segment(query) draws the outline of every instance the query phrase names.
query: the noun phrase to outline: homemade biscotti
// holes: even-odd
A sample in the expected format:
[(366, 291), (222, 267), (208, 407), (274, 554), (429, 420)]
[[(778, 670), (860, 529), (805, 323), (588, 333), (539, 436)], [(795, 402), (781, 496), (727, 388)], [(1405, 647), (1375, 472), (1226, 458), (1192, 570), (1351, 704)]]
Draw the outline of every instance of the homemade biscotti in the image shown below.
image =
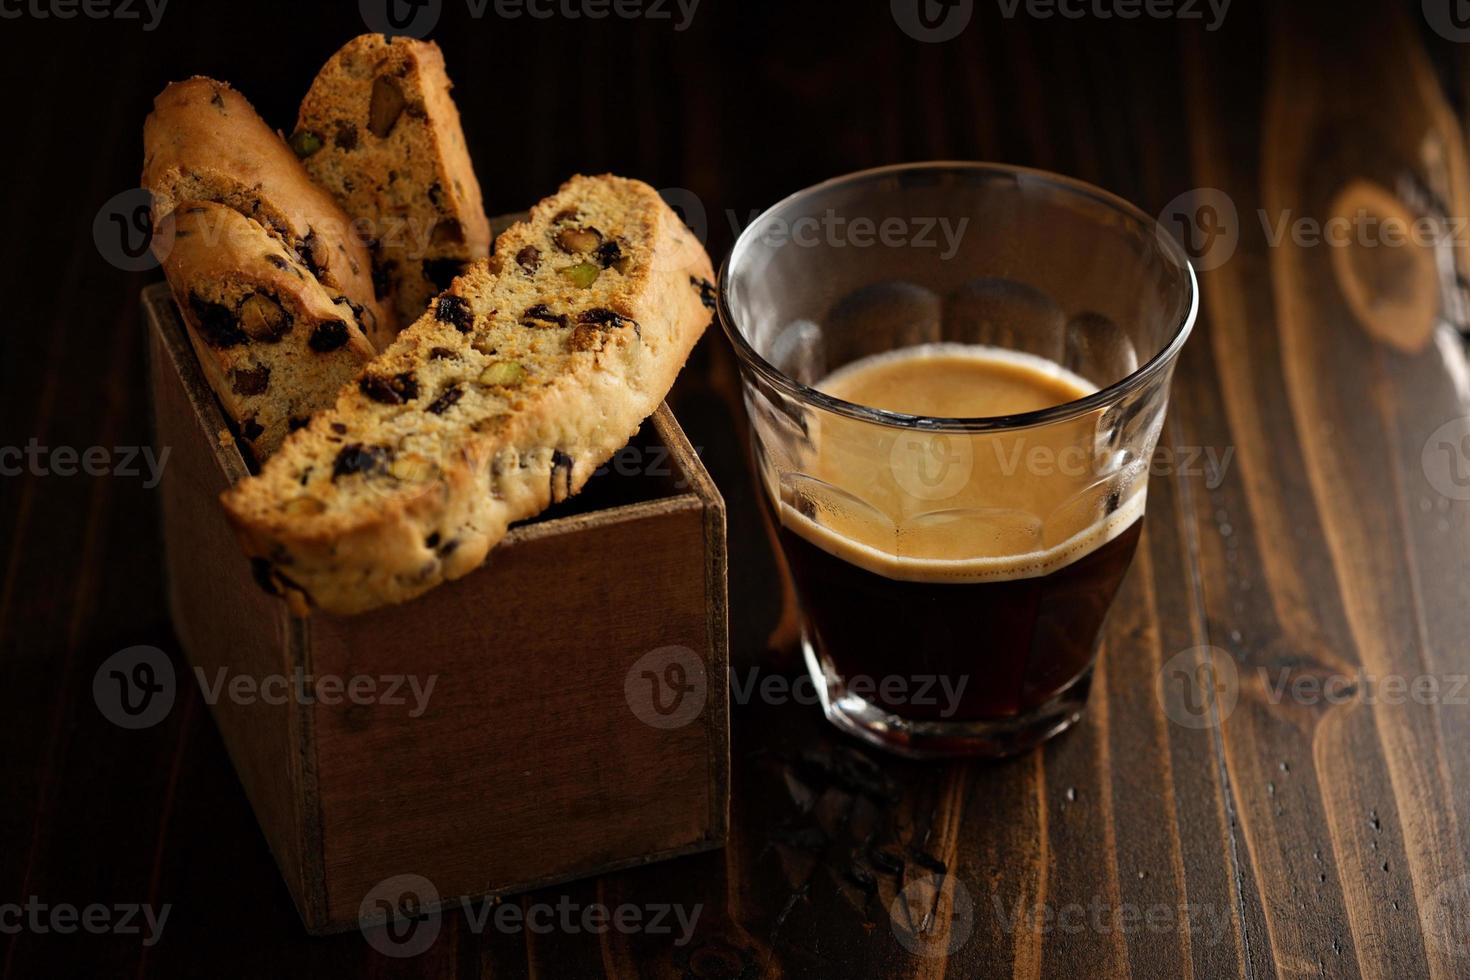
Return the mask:
[(352, 613), (408, 599), (477, 567), (511, 525), (576, 492), (658, 406), (713, 313), (712, 268), (701, 244), (651, 187), (633, 180), (607, 176), (574, 178), (498, 238), (494, 258), (475, 264), (342, 393), (334, 406), (291, 437), (259, 474), (226, 491), (222, 499), (263, 584), (287, 597), (294, 612)]
[(225, 206), (210, 202), (180, 202), (165, 220), (164, 235), (173, 241), (163, 267), (204, 373), (255, 459), (262, 461), (278, 448), (290, 430), (304, 425), (313, 412), (332, 403), (337, 393), (374, 355), (373, 348), (343, 310), (292, 253), (258, 223)]
[(422, 316), (431, 298), (449, 285), (471, 259), (487, 257), (492, 236), (438, 44), (407, 38), (368, 34), (350, 41), (324, 65), (303, 102), (291, 143), (311, 174), (363, 227), (371, 229), (378, 295), (393, 306), (402, 327)]
[(298, 260), (344, 308), (344, 318), (354, 320), (372, 343), (385, 345), (396, 332), (390, 309), (379, 304), (373, 292), (371, 256), (346, 214), (329, 193), (317, 186), (281, 136), (264, 123), (246, 99), (223, 82), (197, 77), (170, 85), (158, 95), (144, 128), (145, 160), (141, 184), (152, 193), (155, 228), (183, 201), (219, 202), (258, 222)]

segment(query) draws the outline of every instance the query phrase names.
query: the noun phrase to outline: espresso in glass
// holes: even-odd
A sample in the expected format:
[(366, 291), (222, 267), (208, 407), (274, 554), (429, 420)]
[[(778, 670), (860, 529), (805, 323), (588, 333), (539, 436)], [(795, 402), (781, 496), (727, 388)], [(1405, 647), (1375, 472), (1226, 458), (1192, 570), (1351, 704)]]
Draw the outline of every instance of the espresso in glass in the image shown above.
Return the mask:
[[(1163, 426), (1172, 371), (1199, 308), (1194, 279), (1182, 249), (1145, 213), (1095, 187), (1051, 174), (992, 164), (939, 162), (883, 168), (829, 180), (778, 202), (742, 232), (722, 270), (718, 315), (739, 359), (755, 470), (800, 602), (803, 654), (827, 719), (844, 730), (891, 751), (909, 756), (1008, 755), (1030, 749), (1078, 721), (1084, 709), (1106, 615), (1138, 545), (1152, 456)], [(1109, 647), (1109, 657), (1138, 654)]]
[[(1144, 499), (1141, 489), (1126, 501), (1102, 499), (1045, 529), (1041, 517), (1058, 512), (1073, 484), (1055, 479), (1055, 470), (1094, 465), (1093, 425), (1082, 421), (1020, 436), (924, 437), (889, 449), (887, 466), (873, 468), (870, 454), (851, 455), (836, 447), (819, 455), (800, 491), (777, 494), (779, 534), (806, 618), (807, 640), (830, 685), (865, 688), (869, 703), (918, 721), (973, 722), (1024, 714), (1045, 704), (1082, 677), (1093, 657), (1100, 628), (1137, 545)], [(1087, 380), (1043, 357), (982, 345), (930, 344), (879, 354), (848, 364), (814, 387), (847, 402), (907, 415), (946, 418), (1004, 417), (1045, 409), (1084, 397), (1096, 390)], [(847, 493), (823, 492), (822, 487), (863, 487), (862, 500), (884, 516), (922, 513), (918, 520), (894, 521), (853, 505)]]

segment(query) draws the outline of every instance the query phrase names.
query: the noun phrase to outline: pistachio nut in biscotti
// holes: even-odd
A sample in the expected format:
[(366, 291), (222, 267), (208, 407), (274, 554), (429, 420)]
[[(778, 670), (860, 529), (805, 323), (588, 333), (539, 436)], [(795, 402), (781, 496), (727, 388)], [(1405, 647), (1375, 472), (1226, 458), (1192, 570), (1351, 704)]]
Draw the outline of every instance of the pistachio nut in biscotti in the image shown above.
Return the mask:
[(260, 473), (226, 492), (222, 499), (261, 580), (288, 598), (294, 611), (357, 612), (408, 599), (477, 568), (511, 525), (576, 492), (659, 405), (713, 313), (713, 272), (702, 245), (652, 188), (638, 181), (606, 176), (574, 178), (499, 237), (493, 259), (475, 264), (340, 395), (334, 406), (291, 437)]
[(155, 227), (183, 201), (217, 202), (257, 222), (315, 277), (371, 342), (384, 347), (396, 331), (390, 308), (379, 303), (373, 291), (371, 257), (363, 239), (333, 197), (315, 183), (281, 136), (264, 123), (244, 97), (222, 82), (200, 77), (169, 85), (157, 96), (144, 128), (145, 161), (141, 183), (152, 193)]
[(174, 242), (163, 266), (203, 371), (240, 436), (259, 461), (278, 449), (290, 430), (304, 425), (312, 413), (332, 403), (341, 386), (349, 382), (374, 355), (373, 347), (299, 260), (259, 224), (225, 205), (184, 201), (169, 214), (164, 225)]
[(431, 42), (372, 34), (353, 39), (333, 56), (320, 71), (301, 106), (297, 125), (290, 142), (314, 178), (331, 192), (353, 218), (372, 230), (377, 294), (395, 307), (400, 325), (412, 324), (470, 260), (488, 256), (491, 234), (440, 48)]

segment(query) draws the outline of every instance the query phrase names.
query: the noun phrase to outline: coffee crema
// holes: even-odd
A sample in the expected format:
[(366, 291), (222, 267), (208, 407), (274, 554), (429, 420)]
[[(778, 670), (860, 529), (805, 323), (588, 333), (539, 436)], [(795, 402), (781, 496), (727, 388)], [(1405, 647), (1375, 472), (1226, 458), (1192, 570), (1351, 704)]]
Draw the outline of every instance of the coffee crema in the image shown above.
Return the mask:
[[(873, 424), (835, 417), (824, 417), (812, 440), (817, 449), (794, 484), (781, 489), (780, 523), (816, 547), (873, 573), (900, 581), (951, 583), (1001, 581), (1045, 575), (1073, 563), (1113, 540), (1138, 520), (1145, 508), (1146, 481), (1137, 479), (1120, 500), (1107, 482), (1096, 443), (1097, 416), (1091, 412), (1072, 420), (1027, 428), (975, 433), (943, 433), (895, 429), (877, 446)], [(907, 415), (950, 419), (1003, 418), (1075, 401), (1096, 391), (1096, 386), (1053, 361), (1023, 352), (976, 345), (928, 344), (873, 356), (844, 366), (816, 386), (825, 393), (852, 403)]]
[[(809, 458), (781, 478), (778, 535), (801, 601), (808, 659), (838, 693), (857, 682), (895, 676), (943, 679), (962, 695), (950, 706), (925, 705), (877, 690), (867, 704), (912, 722), (985, 722), (1024, 715), (1085, 684), (1103, 620), (1134, 554), (1141, 532), (1146, 480), (1120, 478), (1107, 445), (1099, 446), (1099, 414), (1086, 413), (1074, 419), (1000, 431), (944, 433), (893, 427), (831, 415), (808, 419)], [(1042, 357), (987, 347), (945, 344), (915, 347), (858, 361), (829, 376), (818, 388), (840, 399), (895, 412), (941, 418), (1005, 417), (1072, 401), (1096, 390), (1085, 380)]]

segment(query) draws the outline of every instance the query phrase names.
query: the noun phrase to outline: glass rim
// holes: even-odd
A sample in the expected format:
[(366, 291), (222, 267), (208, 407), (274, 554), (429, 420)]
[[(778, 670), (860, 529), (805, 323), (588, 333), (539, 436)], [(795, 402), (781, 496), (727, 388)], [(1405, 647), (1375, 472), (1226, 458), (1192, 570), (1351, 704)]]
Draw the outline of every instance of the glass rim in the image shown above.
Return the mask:
[[(1189, 337), (1197, 318), (1199, 304), (1197, 276), (1182, 247), (1151, 218), (1131, 202), (1089, 183), (1045, 170), (1004, 164), (969, 161), (930, 161), (888, 165), (849, 173), (800, 189), (769, 206), (740, 234), (720, 267), (717, 311), (721, 325), (743, 365), (780, 390), (835, 414), (897, 428), (949, 432), (979, 432), (1024, 428), (1076, 419), (1105, 407), (1148, 383), (1171, 364)], [(770, 215), (815, 193), (886, 175), (943, 170), (1009, 176), (1046, 184), (1078, 196), (1089, 198), (1146, 226), (1152, 226), (1164, 252), (1183, 270), (1189, 306), (1168, 342), (1130, 374), (1079, 399), (1033, 411), (1003, 416), (977, 417), (927, 417), (889, 411), (838, 398), (786, 375), (757, 352), (737, 325), (728, 301), (731, 267)]]

